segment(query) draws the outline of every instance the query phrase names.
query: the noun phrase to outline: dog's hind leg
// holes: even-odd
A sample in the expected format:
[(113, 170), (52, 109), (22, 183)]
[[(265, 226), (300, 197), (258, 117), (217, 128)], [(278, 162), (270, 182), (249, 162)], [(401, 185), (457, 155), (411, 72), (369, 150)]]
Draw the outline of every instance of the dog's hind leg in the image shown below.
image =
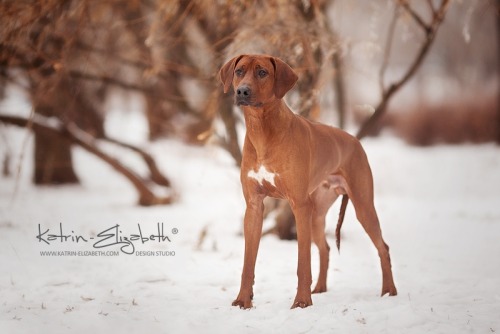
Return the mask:
[(389, 252), (389, 248), (383, 239), (379, 221), (374, 205), (373, 182), (372, 174), (365, 154), (360, 146), (360, 150), (351, 163), (352, 167), (346, 175), (346, 180), (348, 184), (348, 194), (354, 206), (357, 218), (375, 246), (378, 252), (380, 258), (383, 277), (382, 291), (381, 295), (389, 294), (390, 296), (397, 295), (397, 291), (393, 279), (390, 256)]
[(327, 273), (329, 265), (329, 253), (330, 249), (325, 234), (325, 217), (330, 207), (339, 196), (332, 185), (325, 181), (315, 191), (312, 196), (314, 206), (312, 218), (312, 239), (319, 251), (320, 265), (318, 280), (315, 287), (311, 293), (321, 293), (327, 291)]

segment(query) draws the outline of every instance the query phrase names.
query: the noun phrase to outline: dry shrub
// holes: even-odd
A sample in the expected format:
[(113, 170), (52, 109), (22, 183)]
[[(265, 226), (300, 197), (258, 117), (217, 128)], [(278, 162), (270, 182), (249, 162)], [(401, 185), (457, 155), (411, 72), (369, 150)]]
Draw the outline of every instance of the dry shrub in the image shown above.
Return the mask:
[(496, 140), (500, 126), (498, 118), (498, 99), (496, 95), (484, 96), (479, 95), (475, 97), (446, 101), (436, 104), (423, 104), (410, 110), (392, 110), (385, 116), (380, 125), (393, 130), (396, 135), (413, 145), (426, 146), (441, 143), (456, 144), (469, 142), (476, 143), (492, 142)]

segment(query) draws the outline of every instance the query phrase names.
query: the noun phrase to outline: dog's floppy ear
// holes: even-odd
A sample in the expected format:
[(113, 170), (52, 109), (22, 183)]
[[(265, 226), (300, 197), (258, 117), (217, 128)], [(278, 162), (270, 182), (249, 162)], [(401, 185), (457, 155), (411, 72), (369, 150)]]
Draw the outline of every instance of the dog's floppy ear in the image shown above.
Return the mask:
[(235, 57), (230, 60), (224, 65), (222, 67), (219, 72), (219, 76), (221, 81), (223, 84), (223, 89), (224, 93), (228, 92), (233, 80), (234, 72), (235, 67), (238, 62), (243, 56), (244, 55), (240, 55), (240, 56)]
[(274, 66), (275, 70), (275, 75), (274, 92), (276, 97), (280, 99), (293, 87), (298, 79), (297, 75), (291, 67), (279, 58), (274, 57), (270, 59)]

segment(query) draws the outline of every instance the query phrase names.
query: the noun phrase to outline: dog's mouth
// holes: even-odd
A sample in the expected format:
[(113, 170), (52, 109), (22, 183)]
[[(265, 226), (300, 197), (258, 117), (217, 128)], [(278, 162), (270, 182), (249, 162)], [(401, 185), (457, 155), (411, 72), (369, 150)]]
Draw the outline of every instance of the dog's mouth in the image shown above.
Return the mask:
[(250, 102), (248, 100), (238, 99), (235, 101), (237, 106), (250, 106)]
[(255, 102), (250, 99), (246, 98), (236, 98), (235, 100), (235, 104), (240, 107), (242, 106), (257, 107), (261, 107), (262, 105), (263, 104), (259, 102)]

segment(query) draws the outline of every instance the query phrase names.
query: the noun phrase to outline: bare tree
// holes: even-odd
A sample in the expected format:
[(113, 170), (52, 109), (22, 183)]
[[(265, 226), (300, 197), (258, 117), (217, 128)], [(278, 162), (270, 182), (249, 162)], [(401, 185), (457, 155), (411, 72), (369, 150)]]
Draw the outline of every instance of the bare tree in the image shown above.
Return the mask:
[[(4, 80), (16, 83), (20, 72), (28, 78), (27, 88), (33, 107), (34, 115), (28, 118), (0, 115), (0, 122), (26, 127), (35, 133), (35, 159), (34, 182), (38, 184), (71, 183), (79, 181), (72, 165), (71, 144), (77, 144), (113, 166), (117, 172), (122, 173), (136, 188), (139, 194), (139, 204), (146, 205), (169, 203), (173, 198), (157, 196), (149, 188), (146, 181), (100, 149), (94, 142), (99, 138), (106, 138), (103, 125), (103, 102), (110, 84), (124, 88), (145, 91), (144, 85), (127, 82), (126, 78), (116, 73), (117, 67), (109, 60), (115, 45), (111, 42), (108, 49), (104, 47), (116, 34), (113, 29), (105, 29), (114, 18), (106, 14), (110, 12), (118, 2), (112, 0), (101, 3), (86, 1), (49, 1), (43, 2), (2, 2), (0, 9), (2, 15), (1, 30), (0, 63), (2, 67), (1, 73)], [(170, 183), (159, 171), (152, 157), (142, 150), (113, 140), (141, 155), (150, 168), (153, 181), (169, 188)], [(125, 59), (118, 64), (123, 68), (135, 69), (142, 64)], [(57, 119), (58, 125), (51, 127), (47, 119)], [(131, 37), (124, 32), (124, 38)], [(129, 53), (123, 52), (126, 57)]]
[[(397, 5), (394, 10), (395, 10), (394, 18), (390, 26), (388, 36), (384, 58), (380, 73), (381, 93), (381, 100), (375, 109), (373, 114), (361, 127), (358, 131), (356, 137), (360, 139), (366, 136), (379, 120), (386, 110), (390, 100), (395, 93), (405, 85), (416, 72), (422, 63), (428, 53), (435, 38), (438, 30), (445, 17), (450, 1), (448, 0), (442, 0), (439, 6), (435, 7), (432, 1), (428, 1), (429, 9), (431, 13), (431, 18), (428, 23), (410, 6), (407, 0), (397, 0)], [(398, 80), (390, 84), (388, 87), (384, 85), (384, 76), (391, 50), (393, 32), (396, 26), (396, 21), (398, 17), (399, 7), (400, 5), (404, 10), (410, 14), (412, 18), (425, 34), (425, 38), (418, 51), (415, 57), (402, 77)]]

